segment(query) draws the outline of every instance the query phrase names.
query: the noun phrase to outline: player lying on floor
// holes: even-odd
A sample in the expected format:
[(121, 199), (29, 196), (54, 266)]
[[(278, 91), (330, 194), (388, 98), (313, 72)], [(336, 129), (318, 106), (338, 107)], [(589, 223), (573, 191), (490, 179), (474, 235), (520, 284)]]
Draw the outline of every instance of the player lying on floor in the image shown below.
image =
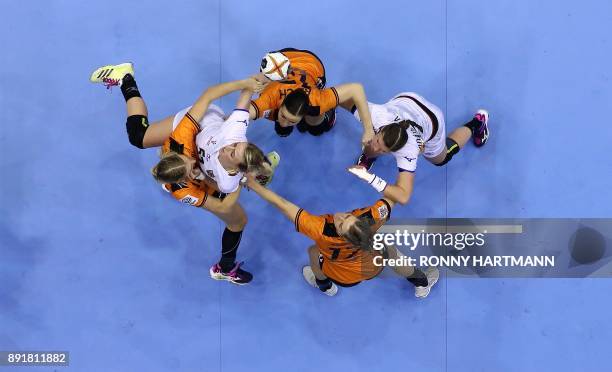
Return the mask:
[[(399, 93), (385, 104), (368, 103), (372, 121), (376, 134), (365, 146), (356, 166), (350, 167), (349, 171), (368, 183), (385, 197), (398, 203), (405, 204), (409, 202), (412, 193), (418, 157), (421, 153), (430, 162), (438, 166), (446, 165), (471, 138), (477, 147), (483, 146), (487, 141), (489, 135), (487, 110), (478, 110), (471, 121), (456, 129), (446, 138), (444, 115), (439, 108), (415, 93)], [(376, 158), (390, 152), (396, 159), (398, 171), (396, 183), (392, 185), (369, 171)], [(361, 119), (360, 113), (353, 106), (351, 110), (357, 119)], [(347, 101), (342, 105), (346, 108), (350, 108), (351, 102)]]
[(275, 131), (281, 136), (289, 136), (293, 130), (293, 126), (297, 126), (298, 130), (317, 136), (329, 131), (334, 126), (336, 118), (335, 108), (342, 103), (351, 101), (349, 108), (355, 106), (363, 119), (364, 132), (362, 140), (364, 144), (374, 136), (365, 93), (361, 84), (357, 83), (344, 84), (329, 88), (325, 88), (326, 80), (325, 69), (320, 59), (311, 51), (286, 48), (275, 52), (268, 53), (262, 60), (261, 71), (267, 78), (275, 81), (266, 86), (257, 99), (252, 100), (249, 110), (251, 119), (266, 118), (275, 122)]
[[(316, 243), (308, 249), (310, 265), (303, 268), (303, 276), (310, 285), (330, 296), (337, 294), (338, 286), (349, 287), (354, 286), (365, 280), (372, 279), (381, 273), (384, 267), (375, 265), (374, 261), (375, 257), (381, 255), (385, 258), (397, 259), (402, 254), (394, 247), (387, 247), (384, 251), (373, 250), (373, 238), (376, 231), (389, 219), (393, 202), (384, 198), (379, 200), (371, 206), (354, 210), (347, 213), (338, 213), (315, 216), (285, 199), (258, 183), (253, 176), (247, 175), (246, 186), (278, 209), (290, 220), (294, 222), (296, 230), (312, 239)], [(418, 268), (404, 266), (402, 267), (393, 267), (394, 271), (414, 285), (416, 297), (425, 298), (440, 276), (437, 268), (431, 267), (424, 272)]]
[[(252, 280), (252, 275), (236, 264), (236, 254), (247, 219), (245, 211), (237, 201), (240, 190), (240, 180), (246, 172), (260, 178), (260, 182), (269, 182), (274, 169), (278, 164), (279, 159), (277, 153), (270, 153), (267, 158), (258, 147), (247, 141), (246, 132), (249, 120), (247, 108), (254, 90), (261, 89), (261, 84), (253, 78), (216, 85), (207, 89), (193, 105), (159, 122), (149, 125), (147, 109), (136, 84), (132, 64), (102, 66), (91, 75), (90, 81), (103, 83), (108, 86), (119, 85), (127, 105), (127, 132), (131, 144), (139, 148), (161, 146), (161, 159), (152, 170), (153, 177), (179, 201), (211, 212), (224, 222), (226, 226), (222, 236), (222, 252), (220, 261), (209, 269), (211, 277), (217, 280), (227, 280), (236, 284), (246, 284)], [(235, 109), (227, 119), (222, 110), (210, 102), (236, 90), (242, 90)]]

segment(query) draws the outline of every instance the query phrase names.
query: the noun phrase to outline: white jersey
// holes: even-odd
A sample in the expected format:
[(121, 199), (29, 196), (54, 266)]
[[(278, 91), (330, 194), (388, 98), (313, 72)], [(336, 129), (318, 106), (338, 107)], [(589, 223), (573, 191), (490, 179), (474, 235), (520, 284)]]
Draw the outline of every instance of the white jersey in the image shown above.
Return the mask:
[[(418, 156), (421, 152), (427, 157), (434, 157), (444, 150), (445, 146), (444, 137), (444, 120), (441, 111), (422, 97), (414, 93), (403, 93), (396, 96), (384, 104), (375, 104), (368, 102), (374, 130), (377, 134), (384, 126), (406, 120), (410, 120), (416, 124), (409, 126), (407, 143), (400, 149), (392, 153), (395, 158), (399, 171), (415, 172)], [(430, 114), (434, 116), (437, 123), (433, 123)], [(357, 110), (354, 114), (356, 118), (360, 120)]]
[[(199, 164), (202, 171), (205, 175), (216, 183), (220, 192), (225, 193), (230, 193), (236, 191), (243, 176), (242, 172), (230, 175), (221, 164), (218, 158), (221, 148), (236, 143), (243, 142), (247, 142), (246, 133), (249, 120), (249, 112), (241, 109), (235, 109), (229, 117), (225, 119), (223, 110), (215, 105), (211, 104), (203, 118), (200, 122), (200, 131), (197, 135), (195, 140), (199, 156)], [(174, 128), (190, 108), (189, 107), (176, 114), (174, 121)]]

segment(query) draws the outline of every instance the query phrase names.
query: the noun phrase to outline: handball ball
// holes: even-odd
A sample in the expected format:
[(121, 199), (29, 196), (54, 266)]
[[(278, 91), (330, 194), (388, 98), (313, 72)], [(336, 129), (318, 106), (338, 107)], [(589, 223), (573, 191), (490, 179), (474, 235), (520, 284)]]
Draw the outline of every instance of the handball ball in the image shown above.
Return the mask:
[(286, 56), (279, 52), (273, 52), (265, 55), (261, 62), (260, 72), (261, 72), (269, 79), (275, 81), (284, 80), (287, 76), (290, 65), (289, 59)]

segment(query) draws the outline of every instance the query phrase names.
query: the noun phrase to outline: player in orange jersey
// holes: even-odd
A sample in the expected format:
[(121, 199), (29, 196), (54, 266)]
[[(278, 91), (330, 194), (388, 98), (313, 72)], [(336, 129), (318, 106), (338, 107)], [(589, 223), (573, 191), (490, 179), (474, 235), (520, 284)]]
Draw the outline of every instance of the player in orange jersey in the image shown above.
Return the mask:
[[(290, 220), (294, 222), (296, 230), (312, 239), (315, 244), (308, 249), (310, 265), (303, 268), (303, 276), (309, 284), (318, 288), (327, 295), (332, 296), (336, 294), (339, 286), (350, 287), (375, 277), (383, 270), (383, 266), (377, 266), (375, 258), (381, 255), (386, 258), (396, 259), (402, 255), (395, 247), (388, 247), (381, 251), (373, 250), (373, 238), (375, 233), (389, 218), (394, 203), (387, 199), (380, 199), (372, 205), (345, 213), (313, 215), (290, 202), (258, 183), (254, 177), (247, 175), (246, 186), (278, 209)], [(393, 266), (394, 271), (415, 285), (415, 295), (420, 298), (426, 297), (439, 277), (439, 271), (435, 268), (429, 268), (424, 272), (418, 268), (407, 266)]]
[[(221, 239), (222, 253), (220, 261), (209, 269), (212, 279), (229, 281), (236, 284), (247, 284), (253, 278), (250, 273), (240, 268), (241, 263), (236, 263), (236, 254), (247, 219), (245, 211), (237, 201), (240, 190), (239, 182), (245, 173), (250, 172), (271, 176), (271, 164), (259, 148), (247, 141), (246, 132), (248, 125), (248, 107), (253, 91), (259, 89), (260, 84), (252, 78), (212, 86), (205, 91), (193, 105), (166, 119), (149, 125), (147, 108), (135, 81), (132, 63), (99, 67), (92, 75), (90, 81), (110, 86), (119, 85), (126, 102), (128, 116), (126, 126), (130, 143), (139, 148), (144, 148), (162, 145), (161, 159), (152, 170), (153, 177), (179, 201), (196, 207), (200, 207), (212, 213), (224, 222), (226, 226)], [(228, 117), (211, 101), (238, 90), (242, 90), (235, 109)]]
[(275, 52), (268, 53), (262, 61), (261, 71), (266, 77), (276, 80), (267, 85), (258, 98), (251, 101), (251, 105), (249, 109), (251, 119), (266, 118), (275, 122), (275, 130), (281, 136), (288, 136), (296, 125), (301, 132), (307, 131), (311, 134), (316, 136), (331, 130), (336, 120), (335, 107), (351, 101), (350, 107), (355, 106), (360, 115), (364, 129), (362, 142), (367, 143), (374, 135), (366, 96), (362, 85), (358, 83), (349, 83), (325, 89), (326, 80), (325, 69), (320, 59), (311, 51), (286, 48)]

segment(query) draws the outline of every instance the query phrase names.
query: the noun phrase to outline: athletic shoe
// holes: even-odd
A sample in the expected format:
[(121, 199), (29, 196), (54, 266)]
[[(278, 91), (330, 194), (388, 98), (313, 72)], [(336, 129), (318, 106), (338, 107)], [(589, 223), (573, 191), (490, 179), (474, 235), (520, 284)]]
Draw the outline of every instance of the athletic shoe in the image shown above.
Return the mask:
[(370, 158), (364, 153), (362, 153), (358, 159), (356, 163), (356, 165), (364, 167), (368, 172), (373, 165), (376, 159), (377, 158)]
[(489, 113), (484, 109), (480, 109), (474, 116), (474, 120), (478, 121), (481, 124), (476, 129), (473, 135), (473, 142), (475, 146), (480, 147), (486, 143), (489, 136), (488, 121), (489, 117)]
[(224, 280), (229, 281), (234, 284), (241, 285), (247, 284), (252, 280), (253, 276), (252, 274), (246, 271), (241, 269), (242, 262), (236, 264), (228, 273), (224, 273), (218, 263), (214, 265), (210, 268), (210, 275), (212, 279), (219, 280)]
[[(302, 271), (304, 279), (313, 287), (320, 291), (320, 290), (316, 282), (316, 278), (310, 266), (304, 266)], [(337, 294), (338, 290), (338, 288), (336, 284), (332, 282), (332, 286), (330, 288), (322, 292), (328, 296), (333, 296)]]
[(428, 268), (425, 272), (428, 280), (428, 285), (425, 287), (421, 287), (415, 286), (415, 296), (418, 298), (423, 298), (427, 297), (430, 292), (431, 288), (437, 283), (440, 274), (438, 269), (432, 266)]
[(134, 72), (132, 63), (123, 63), (116, 65), (109, 65), (103, 66), (97, 69), (91, 74), (90, 79), (91, 83), (101, 83), (105, 85), (107, 89), (113, 86), (120, 86), (123, 78), (128, 74), (134, 76)]

